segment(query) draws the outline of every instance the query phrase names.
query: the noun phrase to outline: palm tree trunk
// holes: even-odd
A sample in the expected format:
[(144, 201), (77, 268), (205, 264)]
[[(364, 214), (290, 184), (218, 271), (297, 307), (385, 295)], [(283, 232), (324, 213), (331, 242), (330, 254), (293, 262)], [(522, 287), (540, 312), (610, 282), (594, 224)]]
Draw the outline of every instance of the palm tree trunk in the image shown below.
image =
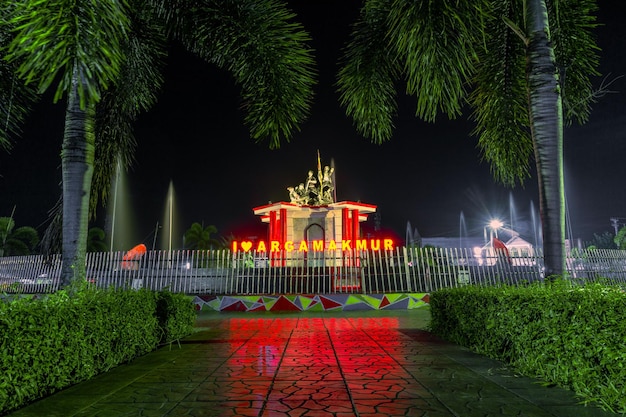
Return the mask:
[(77, 86), (79, 77), (75, 69), (71, 90), (69, 94), (66, 114), (64, 136), (61, 155), (62, 162), (63, 214), (62, 252), (63, 260), (62, 267), (61, 288), (65, 287), (74, 281), (85, 278), (85, 270), (86, 248), (88, 227), (89, 201), (94, 160), (95, 138), (94, 125), (95, 109), (93, 105), (81, 108)]
[(562, 275), (565, 271), (565, 228), (563, 154), (563, 121), (560, 88), (555, 62), (554, 50), (550, 40), (548, 16), (545, 0), (526, 0), (526, 26), (529, 42), (527, 48), (527, 69), (531, 134), (533, 139), (538, 181), (540, 213), (543, 233), (545, 276)]

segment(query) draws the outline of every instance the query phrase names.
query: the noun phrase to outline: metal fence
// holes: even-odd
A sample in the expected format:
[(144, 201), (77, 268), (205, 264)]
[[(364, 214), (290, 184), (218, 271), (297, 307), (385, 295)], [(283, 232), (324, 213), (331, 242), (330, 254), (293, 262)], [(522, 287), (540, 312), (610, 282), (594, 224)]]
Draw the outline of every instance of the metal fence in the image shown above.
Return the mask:
[[(429, 292), (442, 288), (472, 284), (485, 285), (520, 284), (543, 280), (543, 259), (540, 253), (535, 256), (476, 256), (471, 249), (415, 248), (402, 247), (392, 251), (300, 252), (234, 252), (227, 250), (205, 251), (149, 251), (138, 260), (124, 260), (124, 252), (89, 253), (86, 262), (87, 280), (100, 287), (164, 289), (189, 294), (300, 294)], [(47, 257), (36, 255), (32, 256), (0, 258), (0, 292), (48, 293), (58, 290), (61, 273), (61, 256), (57, 255)], [(567, 277), (577, 282), (604, 280), (611, 283), (626, 284), (626, 251), (614, 250), (580, 250), (567, 256)]]

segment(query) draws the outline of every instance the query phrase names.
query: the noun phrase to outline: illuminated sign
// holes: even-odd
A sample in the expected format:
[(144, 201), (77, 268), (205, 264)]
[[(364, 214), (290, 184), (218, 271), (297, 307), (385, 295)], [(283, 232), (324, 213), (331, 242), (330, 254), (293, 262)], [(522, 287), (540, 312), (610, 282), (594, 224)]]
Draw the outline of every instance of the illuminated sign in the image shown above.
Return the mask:
[[(356, 250), (371, 250), (375, 251), (386, 250), (394, 250), (393, 239), (360, 239), (353, 242), (352, 240), (342, 240), (340, 241), (330, 240), (327, 245), (324, 240), (309, 241), (303, 240), (298, 243), (291, 241), (287, 241), (283, 243), (279, 241), (270, 241), (268, 246), (265, 241), (259, 241), (254, 249), (258, 252), (279, 252), (283, 251), (288, 252), (296, 251), (301, 252), (309, 252), (334, 251), (339, 250), (343, 251)], [(242, 251), (247, 252), (253, 249), (253, 244), (250, 240), (241, 242), (233, 241), (232, 246), (233, 252)]]

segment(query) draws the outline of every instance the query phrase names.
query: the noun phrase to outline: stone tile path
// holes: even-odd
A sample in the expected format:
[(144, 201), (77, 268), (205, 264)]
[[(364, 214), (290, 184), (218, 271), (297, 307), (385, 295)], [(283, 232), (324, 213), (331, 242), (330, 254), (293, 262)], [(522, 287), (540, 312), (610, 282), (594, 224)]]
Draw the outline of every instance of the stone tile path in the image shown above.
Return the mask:
[(472, 353), (465, 349), (443, 341), (425, 331), (429, 318), (427, 308), (410, 310), (341, 312), (335, 313), (199, 313), (196, 332), (179, 345), (167, 346), (89, 381), (64, 390), (12, 413), (11, 417), (42, 416), (78, 417), (163, 416), (308, 416), (364, 417), (387, 416), (460, 417), (514, 416), (541, 417), (593, 417), (616, 416), (592, 406), (579, 405), (571, 392), (553, 387), (545, 387), (528, 378), (517, 376), (501, 363)]

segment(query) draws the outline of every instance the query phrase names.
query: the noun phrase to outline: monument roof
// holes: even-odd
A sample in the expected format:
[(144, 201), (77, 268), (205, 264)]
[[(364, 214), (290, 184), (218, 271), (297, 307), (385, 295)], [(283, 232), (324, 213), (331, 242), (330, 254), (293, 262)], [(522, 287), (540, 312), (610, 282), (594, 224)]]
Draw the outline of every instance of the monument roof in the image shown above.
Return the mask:
[(324, 205), (300, 205), (288, 202), (281, 202), (271, 203), (253, 208), (254, 214), (257, 215), (261, 215), (284, 208), (291, 211), (299, 211), (297, 210), (308, 211), (324, 210), (333, 209), (341, 209), (345, 208), (358, 210), (362, 213), (374, 213), (378, 207), (374, 205), (360, 202), (346, 201), (332, 203)]

